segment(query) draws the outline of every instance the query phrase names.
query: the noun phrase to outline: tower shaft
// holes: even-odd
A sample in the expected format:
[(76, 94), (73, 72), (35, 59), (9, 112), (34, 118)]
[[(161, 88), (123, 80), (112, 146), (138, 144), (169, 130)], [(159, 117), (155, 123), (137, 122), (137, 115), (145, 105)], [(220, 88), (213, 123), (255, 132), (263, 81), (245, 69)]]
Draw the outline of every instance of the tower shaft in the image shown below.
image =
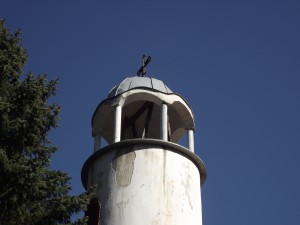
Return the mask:
[[(112, 89), (108, 98), (99, 104), (92, 118), (92, 134), (95, 139), (94, 152), (86, 161), (82, 170), (82, 182), (86, 190), (96, 185), (96, 197), (101, 205), (101, 214), (100, 221), (101, 225), (202, 225), (201, 187), (206, 179), (206, 170), (202, 161), (194, 152), (194, 119), (191, 108), (181, 96), (175, 94), (162, 82), (153, 78), (144, 77), (126, 78), (119, 86)], [(186, 134), (188, 147), (181, 146), (177, 143), (184, 134)], [(109, 144), (101, 148), (102, 138)]]

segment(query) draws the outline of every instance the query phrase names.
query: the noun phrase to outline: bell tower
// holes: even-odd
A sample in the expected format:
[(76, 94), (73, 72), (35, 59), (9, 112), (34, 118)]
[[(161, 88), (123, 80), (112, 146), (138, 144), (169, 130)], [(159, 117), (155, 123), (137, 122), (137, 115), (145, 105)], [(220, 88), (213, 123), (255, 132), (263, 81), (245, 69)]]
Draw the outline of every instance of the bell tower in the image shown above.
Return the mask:
[[(86, 161), (82, 169), (82, 183), (86, 189), (96, 185), (96, 194), (101, 206), (101, 225), (202, 225), (201, 188), (206, 178), (206, 170), (202, 161), (194, 152), (194, 117), (191, 109), (187, 102), (180, 96), (174, 93), (161, 81), (155, 78), (140, 76), (127, 78), (109, 92), (108, 97), (99, 104), (92, 117), (92, 135), (94, 139), (94, 152)], [(187, 146), (179, 145), (178, 141), (186, 133), (187, 139)], [(105, 140), (108, 145), (101, 147), (101, 140)]]

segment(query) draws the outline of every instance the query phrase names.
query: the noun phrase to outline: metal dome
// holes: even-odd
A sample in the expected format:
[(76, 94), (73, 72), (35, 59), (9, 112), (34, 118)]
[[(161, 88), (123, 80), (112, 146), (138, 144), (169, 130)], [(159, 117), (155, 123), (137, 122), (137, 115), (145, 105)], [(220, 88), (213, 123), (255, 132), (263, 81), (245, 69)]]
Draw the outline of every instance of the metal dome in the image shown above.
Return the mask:
[(131, 77), (127, 78), (118, 85), (113, 88), (109, 93), (108, 98), (110, 98), (116, 96), (132, 89), (138, 88), (143, 89), (150, 89), (154, 91), (157, 91), (168, 94), (172, 94), (173, 92), (160, 80), (154, 78), (148, 77), (141, 77), (135, 76), (137, 77)]

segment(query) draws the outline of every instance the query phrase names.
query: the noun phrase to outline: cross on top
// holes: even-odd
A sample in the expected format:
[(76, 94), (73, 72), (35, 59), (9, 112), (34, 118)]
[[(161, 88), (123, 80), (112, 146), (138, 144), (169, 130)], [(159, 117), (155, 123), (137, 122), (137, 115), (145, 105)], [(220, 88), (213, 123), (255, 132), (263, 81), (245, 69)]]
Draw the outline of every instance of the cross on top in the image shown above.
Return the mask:
[(147, 64), (151, 61), (151, 56), (147, 56), (149, 57), (146, 59), (146, 55), (143, 55), (142, 60), (142, 65), (140, 69), (138, 70), (137, 75), (138, 76), (142, 76), (143, 78), (146, 74), (146, 68)]

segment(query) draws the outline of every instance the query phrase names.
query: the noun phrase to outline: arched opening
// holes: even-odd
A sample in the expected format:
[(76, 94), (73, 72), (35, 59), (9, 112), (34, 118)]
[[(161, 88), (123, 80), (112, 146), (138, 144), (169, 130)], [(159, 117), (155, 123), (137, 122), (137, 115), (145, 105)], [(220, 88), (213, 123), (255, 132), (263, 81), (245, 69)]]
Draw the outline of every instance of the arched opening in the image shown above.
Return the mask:
[[(191, 108), (187, 104), (180, 96), (174, 94), (168, 95), (157, 92), (151, 92), (147, 90), (140, 90), (135, 89), (118, 96), (118, 97), (106, 100), (100, 104), (94, 114), (92, 122), (93, 132), (93, 137), (100, 136), (105, 139), (108, 144), (112, 144), (124, 140), (142, 138), (158, 139), (172, 142), (178, 144), (180, 139), (184, 136), (187, 131), (194, 130), (194, 120)], [(189, 147), (193, 140), (193, 135), (189, 135)], [(101, 142), (101, 147), (105, 146)]]
[(140, 138), (149, 138), (160, 139), (160, 106), (150, 101), (144, 101), (140, 100), (128, 104), (123, 107), (122, 116), (121, 140)]

